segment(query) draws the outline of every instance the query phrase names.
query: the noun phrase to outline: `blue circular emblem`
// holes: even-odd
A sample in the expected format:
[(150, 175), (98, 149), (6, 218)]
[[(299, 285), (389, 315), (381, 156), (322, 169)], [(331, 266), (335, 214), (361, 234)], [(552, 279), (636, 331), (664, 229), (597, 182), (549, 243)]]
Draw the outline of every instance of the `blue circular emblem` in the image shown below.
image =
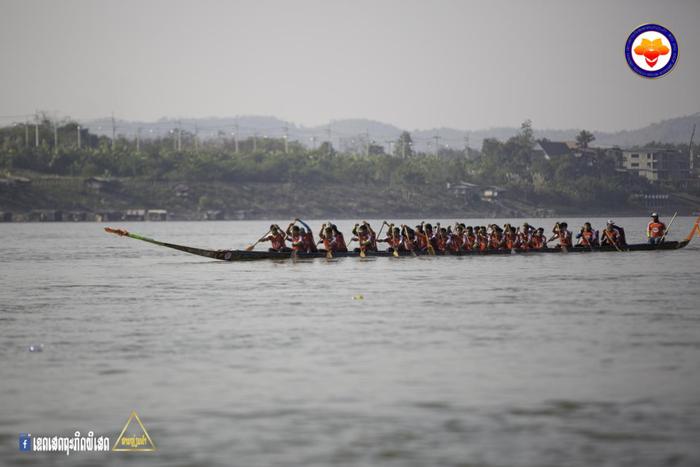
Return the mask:
[(671, 71), (677, 62), (679, 49), (675, 36), (665, 27), (655, 24), (645, 24), (635, 29), (628, 37), (625, 47), (625, 55), (628, 65), (635, 73), (647, 78), (657, 78), (665, 75)]

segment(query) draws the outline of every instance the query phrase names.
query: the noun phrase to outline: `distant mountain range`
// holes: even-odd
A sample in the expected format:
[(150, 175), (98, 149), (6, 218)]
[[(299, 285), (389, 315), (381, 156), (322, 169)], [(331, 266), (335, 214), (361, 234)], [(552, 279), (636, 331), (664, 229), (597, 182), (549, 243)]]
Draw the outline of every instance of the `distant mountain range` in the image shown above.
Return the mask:
[[(351, 119), (335, 120), (326, 125), (311, 127), (300, 126), (274, 117), (264, 116), (240, 116), (236, 117), (183, 119), (164, 118), (154, 122), (142, 122), (122, 120), (114, 120), (114, 127), (117, 135), (134, 138), (140, 130), (141, 138), (165, 136), (179, 128), (190, 133), (196, 133), (200, 139), (208, 139), (226, 137), (231, 139), (236, 132), (241, 140), (254, 136), (261, 138), (280, 138), (287, 134), (290, 141), (298, 141), (307, 146), (312, 147), (330, 139), (334, 146), (342, 150), (363, 150), (368, 138), (375, 144), (383, 145), (388, 152), (403, 130), (393, 125), (366, 119)], [(664, 120), (639, 129), (616, 132), (593, 131), (596, 138), (593, 146), (616, 146), (625, 147), (646, 144), (653, 141), (665, 143), (688, 143), (694, 125), (700, 125), (700, 111), (696, 114)], [(516, 134), (520, 129), (504, 127), (476, 130), (461, 130), (445, 127), (421, 130), (409, 130), (418, 151), (434, 151), (436, 142), (442, 147), (463, 148), (467, 145), (472, 148), (480, 148), (485, 138), (507, 139)], [(580, 129), (555, 130), (551, 129), (535, 129), (535, 138), (547, 138), (554, 141), (574, 140)], [(111, 136), (113, 123), (109, 117), (80, 123), (94, 133)]]

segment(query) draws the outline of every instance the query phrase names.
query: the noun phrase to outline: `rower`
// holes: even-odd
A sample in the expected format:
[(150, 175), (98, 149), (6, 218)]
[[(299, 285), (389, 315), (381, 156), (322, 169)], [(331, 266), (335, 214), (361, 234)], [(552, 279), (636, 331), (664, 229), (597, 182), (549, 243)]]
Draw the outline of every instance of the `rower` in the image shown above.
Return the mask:
[(447, 247), (448, 233), (447, 229), (443, 227), (440, 227), (440, 222), (435, 225), (437, 226), (436, 233), (434, 238), (435, 240), (433, 246), (437, 252), (445, 253)]
[(534, 250), (539, 250), (547, 247), (547, 239), (544, 233), (544, 229), (540, 227), (534, 231), (530, 237), (529, 248), (536, 249)]
[(617, 233), (619, 237), (619, 243), (622, 247), (623, 246), (627, 245), (626, 238), (625, 230), (621, 227), (615, 224), (615, 222), (611, 219), (607, 220), (607, 224), (612, 225), (613, 228)]
[(487, 251), (489, 244), (489, 237), (485, 226), (479, 226), (477, 233), (477, 239), (479, 251)]
[(665, 234), (666, 230), (666, 225), (659, 220), (659, 215), (655, 212), (651, 214), (651, 220), (648, 224), (646, 232), (649, 244), (654, 245), (658, 245), (661, 241)]
[(344, 235), (340, 232), (335, 224), (331, 224), (334, 246), (334, 252), (346, 252), (348, 251), (346, 243), (344, 237)]
[(503, 239), (502, 230), (497, 224), (492, 224), (490, 227), (491, 231), (489, 239), (489, 248), (496, 250), (501, 248), (503, 244)]
[(598, 231), (593, 230), (590, 222), (586, 222), (583, 226), (580, 231), (576, 236), (577, 240), (577, 246), (586, 246), (584, 247), (598, 246), (599, 242), (598, 237)]
[(428, 239), (426, 235), (423, 224), (415, 225), (415, 244), (418, 251), (427, 251)]
[[(426, 223), (423, 227), (424, 231), (424, 236), (427, 242), (430, 242), (431, 246), (432, 246), (433, 250), (437, 250), (437, 242), (435, 233), (434, 233), (432, 225), (430, 223)], [(427, 243), (426, 245), (426, 250), (427, 248)]]
[(406, 251), (416, 251), (416, 235), (415, 231), (403, 223), (401, 226), (402, 232), (402, 241), (401, 248)]
[(313, 253), (317, 252), (316, 242), (314, 241), (312, 229), (305, 222), (298, 218), (296, 218), (294, 222), (298, 222), (304, 226), (300, 229), (303, 242), (303, 251), (309, 253)]
[(387, 236), (381, 240), (376, 240), (379, 242), (383, 242), (388, 244), (387, 252), (393, 253), (395, 251), (397, 252), (402, 250), (402, 241), (401, 230), (399, 227), (395, 227), (394, 224), (389, 224), (387, 231)]
[(567, 248), (572, 246), (572, 233), (567, 229), (568, 225), (565, 221), (560, 223), (556, 223), (552, 231), (554, 235), (547, 241), (551, 241), (555, 239), (559, 239), (559, 248)]
[(269, 252), (287, 252), (292, 250), (285, 245), (286, 234), (282, 230), (277, 224), (270, 225), (270, 235), (266, 237), (261, 240), (262, 242), (271, 241), (271, 248), (269, 248)]
[(502, 243), (503, 247), (511, 251), (515, 246), (517, 238), (515, 233), (515, 229), (509, 224), (505, 224), (504, 227), (503, 239)]
[(601, 246), (613, 246), (618, 248), (623, 245), (619, 231), (616, 227), (612, 221), (608, 221), (605, 229), (603, 230), (600, 242)]
[(463, 246), (464, 250), (471, 250), (476, 247), (476, 235), (472, 226), (467, 226), (465, 230)]
[(464, 228), (463, 224), (456, 224), (455, 230), (448, 235), (447, 244), (447, 248), (452, 252), (458, 252), (462, 249), (464, 242)]
[(356, 252), (365, 251), (376, 251), (376, 237), (374, 232), (365, 220), (362, 225), (356, 224), (352, 231), (355, 236), (351, 241), (357, 241), (359, 246), (354, 251)]
[(300, 227), (295, 224), (296, 220), (289, 224), (286, 230), (286, 239), (291, 242), (292, 248), (291, 246), (292, 251), (301, 252), (305, 252), (305, 247), (303, 238)]
[(525, 222), (521, 229), (518, 233), (518, 237), (517, 244), (519, 248), (526, 249), (530, 248), (530, 239), (535, 230), (535, 229), (526, 222)]

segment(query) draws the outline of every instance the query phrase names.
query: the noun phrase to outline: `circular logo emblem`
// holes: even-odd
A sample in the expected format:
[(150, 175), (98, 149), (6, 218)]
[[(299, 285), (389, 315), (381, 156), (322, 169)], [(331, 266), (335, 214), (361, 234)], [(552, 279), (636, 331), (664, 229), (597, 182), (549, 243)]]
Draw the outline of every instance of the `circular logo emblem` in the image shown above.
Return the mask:
[(647, 78), (657, 78), (669, 73), (677, 62), (679, 49), (675, 36), (668, 29), (656, 24), (646, 24), (637, 28), (629, 35), (625, 47), (625, 54), (628, 65), (636, 73)]

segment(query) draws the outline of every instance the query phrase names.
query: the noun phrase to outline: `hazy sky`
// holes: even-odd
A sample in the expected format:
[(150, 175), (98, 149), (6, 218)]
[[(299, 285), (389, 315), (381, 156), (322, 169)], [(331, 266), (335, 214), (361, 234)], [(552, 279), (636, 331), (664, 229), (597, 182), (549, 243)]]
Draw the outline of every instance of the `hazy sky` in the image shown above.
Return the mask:
[[(113, 110), (118, 118), (149, 120), (167, 117), (231, 116), (249, 114), (275, 116), (311, 126), (342, 118), (371, 118), (409, 129), (448, 126), (462, 129), (513, 126), (530, 117), (537, 128), (583, 128), (603, 130), (634, 128), (662, 119), (700, 111), (700, 1), (440, 1), (331, 0), (229, 1), (148, 1), (0, 0), (0, 117), (32, 113), (39, 108), (82, 119), (109, 115)], [(640, 24), (656, 21), (673, 31), (680, 44), (679, 63), (670, 75), (653, 81), (639, 77), (629, 69), (623, 56), (627, 35)]]

